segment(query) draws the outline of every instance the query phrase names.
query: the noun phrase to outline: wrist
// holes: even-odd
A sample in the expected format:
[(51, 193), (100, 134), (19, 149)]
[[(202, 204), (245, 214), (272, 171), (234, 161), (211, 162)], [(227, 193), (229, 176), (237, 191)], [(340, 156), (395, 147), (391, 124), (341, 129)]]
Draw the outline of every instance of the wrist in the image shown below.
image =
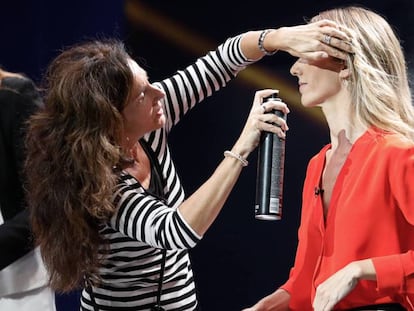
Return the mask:
[(288, 43), (286, 42), (286, 38), (289, 38), (290, 35), (292, 35), (285, 31), (288, 30), (288, 27), (279, 27), (281, 28), (274, 29), (270, 32), (269, 32), (267, 36), (268, 38), (267, 42), (265, 42), (265, 47), (269, 49), (277, 50), (286, 51), (290, 48), (288, 48)]
[(361, 260), (350, 263), (352, 267), (353, 274), (355, 279), (358, 280), (364, 279), (367, 280), (376, 280), (376, 273), (375, 268), (371, 259), (363, 259), (365, 260)]
[(267, 29), (262, 31), (261, 30), (258, 40), (258, 46), (261, 51), (265, 55), (270, 56), (274, 54), (278, 51), (278, 48), (274, 46), (274, 44), (275, 40), (273, 40), (273, 36), (276, 30), (272, 29)]
[(227, 157), (232, 158), (238, 161), (244, 167), (248, 166), (249, 163), (248, 163), (247, 159), (238, 153), (233, 151), (226, 150), (225, 152), (224, 150), (224, 157)]
[(239, 141), (231, 148), (231, 151), (237, 154), (238, 154), (245, 159), (247, 159), (250, 153), (250, 150)]

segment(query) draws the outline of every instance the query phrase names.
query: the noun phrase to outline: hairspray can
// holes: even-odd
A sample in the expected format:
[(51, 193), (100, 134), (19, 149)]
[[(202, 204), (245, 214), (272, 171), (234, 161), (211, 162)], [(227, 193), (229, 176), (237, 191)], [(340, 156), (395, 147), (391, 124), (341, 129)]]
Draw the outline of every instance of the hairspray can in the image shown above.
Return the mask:
[[(282, 216), (283, 180), (284, 176), (285, 144), (285, 139), (279, 138), (276, 134), (269, 132), (262, 132), (258, 152), (258, 162), (256, 186), (255, 219), (264, 220), (280, 220)], [(280, 100), (276, 93), (275, 93), (263, 99), (263, 103), (264, 103), (270, 100)], [(277, 109), (267, 113), (274, 113), (280, 117), (286, 119), (286, 115)]]

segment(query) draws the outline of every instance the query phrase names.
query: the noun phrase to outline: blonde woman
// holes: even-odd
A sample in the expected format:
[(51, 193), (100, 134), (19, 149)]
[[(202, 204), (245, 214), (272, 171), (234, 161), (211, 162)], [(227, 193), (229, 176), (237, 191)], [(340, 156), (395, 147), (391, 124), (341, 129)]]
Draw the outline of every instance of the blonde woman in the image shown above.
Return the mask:
[[(283, 310), (318, 311), (341, 310), (414, 310), (414, 114), (408, 82), (404, 56), (399, 41), (389, 24), (379, 15), (367, 9), (358, 7), (346, 7), (325, 11), (313, 18), (312, 22), (324, 19), (335, 21), (352, 32), (354, 52), (344, 62), (335, 58), (313, 61), (299, 58), (291, 68), (291, 74), (297, 77), (302, 104), (306, 107), (321, 107), (329, 126), (331, 142), (309, 161), (303, 192), (303, 201), (299, 239), (295, 262), (287, 282), (274, 292), (246, 310), (252, 311), (267, 310), (279, 311)], [(329, 44), (334, 39), (327, 35), (324, 40)]]

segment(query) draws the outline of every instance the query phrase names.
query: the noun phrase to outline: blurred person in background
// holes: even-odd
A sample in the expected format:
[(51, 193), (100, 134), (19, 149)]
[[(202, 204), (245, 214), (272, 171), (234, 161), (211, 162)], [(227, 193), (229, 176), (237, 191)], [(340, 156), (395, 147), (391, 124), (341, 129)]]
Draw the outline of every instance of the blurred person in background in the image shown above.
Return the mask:
[(48, 276), (40, 255), (39, 248), (34, 248), (32, 233), (30, 227), (26, 200), (24, 196), (22, 172), (24, 157), (24, 143), (25, 123), (30, 115), (36, 111), (42, 104), (41, 97), (32, 80), (24, 75), (10, 72), (0, 68), (0, 248), (1, 252), (0, 261), (0, 310), (55, 310), (55, 304), (54, 293), (48, 285)]

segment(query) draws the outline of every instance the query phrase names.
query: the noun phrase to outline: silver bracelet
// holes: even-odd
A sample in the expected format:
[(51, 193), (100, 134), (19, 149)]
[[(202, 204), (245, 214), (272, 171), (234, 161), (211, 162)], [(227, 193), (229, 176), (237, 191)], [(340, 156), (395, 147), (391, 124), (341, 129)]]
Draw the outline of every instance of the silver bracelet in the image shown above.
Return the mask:
[(265, 38), (267, 34), (271, 31), (270, 29), (266, 29), (261, 32), (258, 41), (258, 46), (261, 51), (267, 56), (269, 56), (273, 55), (278, 51), (277, 49), (273, 51), (269, 51), (265, 49), (263, 45), (264, 41)]
[(230, 157), (236, 159), (242, 163), (240, 164), (244, 167), (246, 167), (248, 165), (248, 161), (239, 154), (235, 153), (231, 151), (226, 150), (225, 152), (224, 150), (224, 156), (226, 157)]

